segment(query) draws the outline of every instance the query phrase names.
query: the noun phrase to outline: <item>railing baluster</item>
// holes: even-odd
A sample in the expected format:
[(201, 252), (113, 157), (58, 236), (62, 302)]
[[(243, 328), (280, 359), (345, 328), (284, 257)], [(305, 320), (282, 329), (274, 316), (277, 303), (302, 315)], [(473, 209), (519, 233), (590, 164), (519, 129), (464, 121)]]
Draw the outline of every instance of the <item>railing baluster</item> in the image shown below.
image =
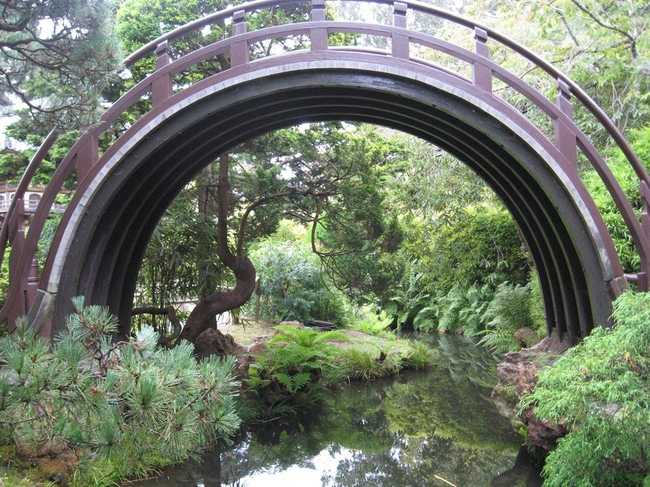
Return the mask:
[[(576, 137), (570, 128), (560, 119), (555, 119), (555, 145), (566, 158), (570, 164), (567, 170), (577, 174), (577, 142)], [(571, 101), (571, 96), (570, 87), (562, 80), (558, 78), (557, 83), (558, 91), (557, 106), (571, 121), (573, 118), (573, 107)]]
[[(172, 80), (170, 75), (165, 75), (154, 80), (152, 84), (152, 100), (153, 106), (156, 106), (171, 96), (173, 92), (172, 87)], [(156, 50), (156, 70), (159, 70), (170, 63), (169, 44), (166, 40), (158, 46)]]
[[(478, 63), (474, 63), (473, 68), (473, 77), (474, 85), (488, 92), (492, 92), (492, 71), (488, 66)], [(474, 29), (475, 37), (475, 52), (479, 55), (489, 60), (489, 48), (487, 45), (488, 35), (487, 31), (477, 27)]]
[[(245, 41), (232, 44), (230, 51), (231, 53), (231, 67), (242, 65), (248, 63), (249, 59), (249, 48), (248, 43)], [(233, 16), (233, 36), (244, 34), (247, 30), (246, 21), (246, 14), (244, 10), (238, 10)]]
[[(641, 224), (642, 230), (648, 240), (650, 240), (650, 188), (645, 181), (641, 180), (640, 185), (640, 196), (642, 201), (643, 207), (641, 218)], [(648, 291), (649, 289), (648, 274), (650, 270), (650, 265), (647, 261), (647, 259), (641, 259), (641, 270), (638, 276), (638, 282), (637, 286), (639, 291)]]
[[(311, 48), (312, 51), (327, 50), (328, 46), (328, 36), (327, 29), (318, 28), (310, 30)], [(312, 0), (312, 19), (314, 22), (326, 20), (325, 0)]]
[(26, 304), (25, 313), (26, 315), (34, 302), (38, 288), (40, 283), (39, 274), (39, 263), (37, 259), (33, 257), (29, 275), (26, 284)]
[[(11, 252), (9, 258), (9, 280), (12, 286), (19, 286), (21, 291), (25, 288), (26, 283), (21, 282), (20, 277), (20, 270), (19, 266), (20, 256), (23, 250), (25, 241), (25, 234), (24, 225), (25, 215), (24, 200), (20, 197), (16, 202), (15, 210), (9, 223), (9, 234), (8, 236), (11, 247)], [(17, 299), (7, 304), (9, 305), (7, 316), (9, 333), (13, 332), (16, 328), (15, 323), (18, 318), (25, 314), (24, 308), (23, 299)], [(20, 297), (24, 294), (21, 292)]]
[(89, 173), (93, 166), (98, 160), (98, 138), (96, 134), (90, 132), (85, 142), (78, 151), (76, 157), (77, 175), (78, 183), (81, 183), (88, 173)]
[[(408, 59), (410, 55), (409, 48), (409, 40), (408, 36), (402, 35), (393, 35), (392, 40), (392, 55), (396, 57)], [(406, 19), (406, 15), (408, 8), (407, 4), (402, 2), (394, 2), (394, 27), (405, 28), (407, 27)]]

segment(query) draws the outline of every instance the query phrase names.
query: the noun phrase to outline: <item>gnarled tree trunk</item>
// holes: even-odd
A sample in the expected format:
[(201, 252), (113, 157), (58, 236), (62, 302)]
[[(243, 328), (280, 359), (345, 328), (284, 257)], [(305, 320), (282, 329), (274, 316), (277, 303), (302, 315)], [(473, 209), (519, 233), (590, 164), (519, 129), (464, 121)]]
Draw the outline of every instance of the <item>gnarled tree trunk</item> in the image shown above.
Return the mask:
[(222, 263), (232, 271), (236, 279), (236, 285), (232, 290), (223, 292), (216, 292), (206, 297), (202, 297), (188, 318), (179, 337), (194, 343), (200, 334), (213, 324), (215, 316), (239, 307), (247, 302), (255, 289), (255, 267), (248, 257), (243, 254), (243, 230), (247, 219), (242, 219), (237, 245), (236, 255), (232, 253), (228, 244), (228, 209), (230, 184), (228, 175), (229, 165), (229, 155), (225, 154), (220, 157), (219, 164), (219, 182), (217, 188), (218, 194), (217, 253)]
[(233, 270), (237, 280), (236, 286), (232, 290), (224, 292), (217, 292), (200, 300), (188, 318), (179, 337), (194, 343), (200, 334), (212, 325), (215, 316), (230, 310), (240, 307), (248, 301), (252, 294), (255, 288), (255, 269), (251, 261), (245, 256), (241, 256), (238, 263)]

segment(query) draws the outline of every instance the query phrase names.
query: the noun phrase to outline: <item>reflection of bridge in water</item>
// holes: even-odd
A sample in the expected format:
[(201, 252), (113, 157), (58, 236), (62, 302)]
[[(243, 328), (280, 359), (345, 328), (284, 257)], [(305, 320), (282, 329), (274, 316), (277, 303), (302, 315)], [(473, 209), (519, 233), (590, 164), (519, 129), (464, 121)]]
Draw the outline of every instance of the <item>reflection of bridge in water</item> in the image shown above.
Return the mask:
[[(247, 32), (247, 19), (261, 18), (261, 9), (306, 3), (293, 0), (260, 0), (221, 11), (170, 32), (131, 55), (126, 61), (127, 66), (155, 54), (156, 70), (122, 97), (82, 136), (56, 170), (33, 217), (27, 237), (13, 216), (23, 206), (31, 178), (57, 135), (50, 135), (36, 155), (20, 183), (0, 236), (2, 248), (11, 243), (9, 299), (0, 316), (11, 321), (27, 311), (44, 337), (60, 331), (73, 295), (85, 295), (88, 302), (109, 306), (120, 318), (124, 332), (128, 327), (137, 271), (150, 236), (160, 216), (185, 184), (216, 157), (250, 138), (282, 127), (313, 121), (344, 120), (381, 124), (423, 138), (456, 156), (483, 178), (503, 201), (519, 227), (539, 273), (549, 330), (575, 339), (588, 333), (593, 326), (607, 326), (613, 300), (635, 280), (640, 290), (648, 290), (649, 252), (647, 211), (650, 177), (615, 125), (581, 88), (545, 61), (498, 32), (450, 12), (415, 1), (376, 2), (393, 6), (392, 26), (327, 20), (324, 0), (314, 0), (304, 21)], [(644, 209), (643, 228), (633, 207), (590, 139), (572, 121), (574, 102), (584, 106), (619, 146), (638, 176)], [(624, 273), (606, 225), (577, 172), (578, 156), (595, 167), (624, 219), (639, 257), (640, 267), (633, 275)], [(27, 281), (43, 227), (62, 184), (76, 169), (79, 185), (59, 227), (40, 276)], [(490, 48), (524, 58), (545, 72), (558, 89), (557, 101), (550, 100), (490, 58)], [(173, 43), (184, 36), (215, 24), (232, 26), (231, 36), (172, 60)], [(98, 149), (99, 138), (107, 135), (120, 116), (145, 97), (153, 106), (101, 155)], [(425, 15), (458, 27), (457, 44), (409, 28), (412, 17)], [(174, 83), (185, 70), (218, 59), (229, 59), (227, 68), (189, 86)], [(329, 45), (330, 36), (341, 33), (384, 39), (386, 49)], [(292, 38), (295, 50), (252, 59), (250, 47), (259, 43)], [(545, 132), (525, 116), (529, 109), (545, 115), (551, 130)], [(525, 97), (525, 109), (520, 110), (501, 96), (506, 92)], [(473, 50), (458, 45), (472, 38)]]

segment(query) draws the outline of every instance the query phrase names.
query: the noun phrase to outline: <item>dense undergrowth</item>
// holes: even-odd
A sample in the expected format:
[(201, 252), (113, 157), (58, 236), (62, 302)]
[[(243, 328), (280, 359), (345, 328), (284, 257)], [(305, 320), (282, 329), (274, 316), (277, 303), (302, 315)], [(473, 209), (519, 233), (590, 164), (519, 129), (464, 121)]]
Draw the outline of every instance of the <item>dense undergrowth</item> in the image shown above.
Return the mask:
[(434, 360), (430, 347), (425, 344), (398, 338), (394, 333), (376, 328), (374, 337), (351, 330), (319, 332), (308, 328), (300, 329), (286, 325), (275, 327), (280, 333), (268, 341), (268, 348), (249, 368), (249, 376), (244, 385), (256, 400), (257, 414), (275, 416), (294, 412), (298, 409), (311, 408), (317, 406), (332, 384), (343, 381), (358, 380), (368, 381), (395, 374), (406, 368), (417, 369), (432, 365)]
[[(221, 438), (227, 438), (239, 428), (240, 420), (235, 410), (234, 360), (212, 358), (199, 362), (192, 356), (193, 346), (185, 341), (172, 349), (157, 348), (158, 336), (151, 328), (143, 328), (132, 341), (114, 344), (110, 336), (116, 329), (116, 320), (103, 308), (95, 306), (83, 307), (83, 299), (76, 299), (76, 312), (67, 319), (67, 330), (51, 347), (19, 323), (16, 332), (0, 339), (2, 366), (0, 380), (0, 442), (9, 447), (2, 450), (4, 458), (13, 451), (19, 457), (37, 459), (52, 458), (67, 459), (69, 478), (62, 478), (60, 470), (52, 480), (75, 486), (115, 485), (117, 481), (145, 476), (164, 466), (195, 456)], [(35, 477), (26, 485), (38, 485)]]
[(556, 422), (564, 419), (572, 428), (571, 432), (559, 440), (557, 449), (549, 454), (543, 472), (546, 478), (544, 486), (551, 487), (589, 486), (594, 487), (616, 487), (650, 485), (650, 357), (650, 294), (627, 292), (615, 301), (613, 314), (616, 325), (613, 329), (596, 328), (581, 344), (570, 349), (553, 366), (542, 371), (533, 394), (521, 398), (520, 408), (524, 409), (534, 404), (536, 416)]

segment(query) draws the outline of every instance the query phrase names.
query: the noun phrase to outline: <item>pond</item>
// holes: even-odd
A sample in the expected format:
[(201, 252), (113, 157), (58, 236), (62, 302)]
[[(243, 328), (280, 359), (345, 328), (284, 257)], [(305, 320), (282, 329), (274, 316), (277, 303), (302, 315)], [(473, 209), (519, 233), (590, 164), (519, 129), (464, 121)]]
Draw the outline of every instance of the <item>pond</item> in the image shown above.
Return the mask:
[(367, 383), (347, 383), (331, 393), (322, 409), (310, 414), (292, 416), (251, 426), (242, 431), (230, 446), (222, 446), (204, 455), (201, 463), (188, 463), (164, 472), (160, 478), (134, 484), (143, 487), (210, 487), (370, 486), (374, 487), (425, 486), (521, 486), (532, 487), (541, 485), (538, 469), (532, 466), (521, 446), (523, 439), (514, 433), (508, 420), (498, 414), (489, 396), (496, 382), (496, 357), (463, 337), (434, 335), (423, 338), (432, 344), (437, 355), (437, 366), (427, 370), (402, 372), (399, 376)]

